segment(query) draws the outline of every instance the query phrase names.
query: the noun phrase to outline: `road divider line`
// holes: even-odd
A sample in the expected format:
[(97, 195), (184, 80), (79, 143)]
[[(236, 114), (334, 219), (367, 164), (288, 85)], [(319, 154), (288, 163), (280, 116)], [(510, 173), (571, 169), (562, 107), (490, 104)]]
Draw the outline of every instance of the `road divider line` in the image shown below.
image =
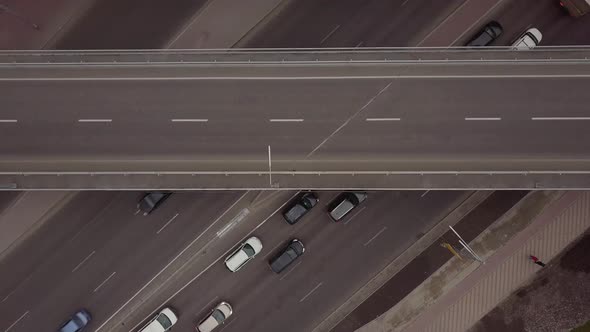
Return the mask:
[(301, 264), (301, 259), (300, 261), (284, 274), (279, 280), (281, 280), (281, 281), (287, 277), (293, 270)]
[(19, 121), (16, 119), (0, 119), (0, 123), (16, 123)]
[(270, 254), (271, 255), (279, 246), (284, 245), (284, 243), (279, 243), (276, 245), (270, 250), (269, 251), (264, 257), (263, 255), (263, 260), (266, 260)]
[(78, 119), (78, 122), (81, 123), (111, 123), (112, 121), (112, 119)]
[(29, 311), (27, 311), (11, 325), (3, 332), (7, 332), (9, 331), (19, 322), (27, 315), (28, 315)]
[(218, 231), (216, 235), (220, 238), (224, 235), (232, 228), (245, 218), (250, 212), (249, 208), (244, 208), (235, 216), (231, 219), (229, 223), (225, 225), (222, 229)]
[(95, 293), (105, 284), (117, 273), (115, 272), (113, 272), (110, 276), (106, 278), (103, 282), (94, 289), (93, 293)]
[(210, 120), (206, 119), (191, 119), (185, 118), (183, 119), (171, 119), (171, 122), (198, 122), (200, 123), (207, 122)]
[(375, 239), (387, 229), (387, 227), (385, 226), (363, 245), (366, 247), (367, 246)]
[(324, 283), (322, 282), (321, 282), (315, 287), (307, 294), (301, 299), (300, 298), (299, 303), (303, 302), (306, 299), (314, 292)]
[(322, 44), (333, 34), (340, 28), (340, 25), (337, 25), (334, 29), (329, 32), (320, 42), (320, 44)]
[(156, 234), (158, 234), (164, 229), (177, 217), (178, 217), (179, 213), (176, 213), (172, 218), (157, 231)]
[(403, 6), (410, 0), (404, 0), (401, 5), (402, 6)]
[[(197, 241), (211, 228), (228, 212), (246, 196), (250, 191), (246, 191), (229, 207), (210, 225), (194, 239), (178, 254), (159, 271), (143, 286), (118, 309), (97, 328), (96, 327), (96, 331), (100, 330), (122, 310), (146, 288), (168, 268), (172, 264), (183, 254)], [(184, 265), (179, 269), (176, 271), (180, 271)], [(175, 271), (172, 276), (176, 275)], [(169, 280), (167, 278), (166, 282)]]
[(426, 190), (421, 196), (421, 198), (425, 196), (429, 193), (430, 190)]
[(95, 250), (93, 250), (90, 254), (79, 263), (71, 272), (73, 273), (77, 270), (89, 259), (95, 254)]
[(501, 117), (465, 117), (465, 121), (500, 121), (501, 119)]
[(360, 209), (347, 220), (342, 224), (346, 225), (347, 224), (354, 218), (363, 211), (366, 207), (364, 206)]
[(354, 47), (357, 48), (361, 47), (364, 43), (364, 41), (361, 41)]
[(590, 117), (532, 117), (531, 120), (536, 121), (567, 121), (590, 120)]
[(367, 118), (365, 119), (367, 122), (371, 122), (388, 121), (401, 121), (401, 118)]
[(270, 122), (303, 122), (304, 120), (305, 119), (297, 118), (292, 118), (290, 119), (286, 118), (284, 119), (269, 119)]
[[(201, 313), (209, 311), (208, 309), (219, 297), (220, 296), (216, 296), (211, 300), (199, 311), (196, 313)], [(136, 329), (131, 329), (132, 331)]]

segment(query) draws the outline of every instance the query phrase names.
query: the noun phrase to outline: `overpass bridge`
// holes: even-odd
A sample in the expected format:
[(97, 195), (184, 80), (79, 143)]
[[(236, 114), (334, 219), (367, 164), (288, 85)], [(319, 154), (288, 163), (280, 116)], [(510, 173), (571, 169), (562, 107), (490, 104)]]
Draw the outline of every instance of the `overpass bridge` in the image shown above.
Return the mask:
[(290, 189), (536, 189), (590, 189), (590, 47), (542, 47), (528, 52), (503, 48), (467, 49), (458, 48), (398, 49), (258, 50), (102, 51), (0, 51), (0, 189)]

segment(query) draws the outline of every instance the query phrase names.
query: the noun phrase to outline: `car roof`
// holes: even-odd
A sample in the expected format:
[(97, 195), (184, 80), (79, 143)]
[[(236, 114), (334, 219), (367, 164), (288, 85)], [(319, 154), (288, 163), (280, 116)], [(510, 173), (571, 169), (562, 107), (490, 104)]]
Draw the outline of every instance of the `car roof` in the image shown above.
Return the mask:
[(198, 330), (201, 332), (207, 332), (211, 331), (221, 324), (213, 317), (213, 313), (217, 310), (221, 311), (225, 317), (225, 319), (232, 315), (232, 309), (229, 304), (225, 302), (221, 302), (221, 303), (217, 305), (213, 311), (198, 325)]
[(256, 237), (251, 237), (245, 241), (239, 248), (226, 259), (225, 263), (228, 269), (232, 271), (237, 271), (246, 261), (250, 259), (250, 258), (242, 249), (246, 244), (250, 245), (255, 252), (255, 255), (259, 253), (262, 248), (262, 244), (260, 240)]
[(144, 332), (162, 332), (166, 331), (162, 326), (157, 320), (156, 318), (160, 315), (164, 315), (169, 319), (173, 326), (177, 321), (178, 319), (176, 315), (171, 309), (166, 307), (166, 308), (162, 309), (157, 315), (153, 317), (149, 324), (144, 327), (144, 328), (139, 331)]

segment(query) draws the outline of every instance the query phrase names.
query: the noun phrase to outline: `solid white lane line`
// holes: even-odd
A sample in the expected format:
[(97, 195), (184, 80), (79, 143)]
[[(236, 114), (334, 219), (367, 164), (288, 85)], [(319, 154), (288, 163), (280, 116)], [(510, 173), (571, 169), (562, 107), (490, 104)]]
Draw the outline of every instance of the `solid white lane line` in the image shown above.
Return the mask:
[[(220, 297), (216, 296), (211, 300), (199, 311), (197, 311), (197, 313), (208, 312), (210, 308), (209, 307)], [(133, 331), (136, 329), (134, 328), (130, 330)]]
[(193, 119), (185, 118), (182, 118), (178, 119), (171, 119), (171, 122), (204, 122), (208, 122), (208, 119)]
[(382, 121), (401, 121), (401, 118), (366, 118), (365, 120), (369, 122)]
[(71, 271), (72, 273), (76, 271), (78, 269), (89, 259), (90, 259), (90, 257), (94, 255), (95, 251), (94, 250), (85, 258)]
[(426, 196), (429, 192), (431, 190), (427, 190), (420, 196), (422, 197)]
[(465, 120), (468, 121), (500, 121), (501, 119), (501, 117), (465, 117)]
[(340, 25), (338, 25), (329, 33), (321, 40), (320, 44), (323, 44), (324, 42), (325, 41), (334, 33), (339, 29)]
[(112, 122), (112, 119), (78, 119), (78, 122), (81, 123), (108, 123)]
[(263, 255), (263, 260), (266, 260), (267, 259), (269, 255), (273, 254), (274, 252), (279, 246), (284, 245), (284, 243), (280, 242), (282, 243), (279, 243), (272, 248), (264, 257)]
[(388, 228), (386, 226), (384, 227), (376, 234), (364, 244), (365, 247), (369, 244), (375, 239)]
[(571, 120), (575, 121), (580, 120), (590, 120), (590, 117), (532, 117), (531, 119), (534, 121), (538, 120), (539, 121), (566, 121)]
[(292, 271), (298, 266), (301, 264), (301, 261), (300, 261), (295, 265), (282, 276), (279, 280), (281, 280), (281, 281), (287, 277), (291, 272)]
[(28, 311), (27, 311), (11, 325), (3, 332), (8, 332), (10, 330), (20, 321), (30, 312)]
[(95, 288), (93, 292), (95, 293), (96, 292), (107, 282), (117, 273), (115, 272), (113, 272), (109, 277), (105, 279), (102, 283)]
[(19, 120), (13, 119), (0, 119), (0, 123), (17, 123), (18, 121)]
[(323, 282), (321, 282), (315, 287), (307, 294), (301, 299), (300, 298), (299, 303), (303, 302), (306, 298), (307, 298), (323, 284)]
[(180, 213), (176, 213), (176, 215), (175, 215), (165, 224), (155, 233), (158, 234), (172, 222), (179, 214)]
[[(120, 307), (107, 319), (96, 330), (96, 332), (100, 330), (122, 310), (159, 276), (198, 240), (211, 228), (228, 212), (237, 204), (247, 195), (249, 191), (246, 191), (211, 224), (190, 243), (165, 266), (153, 276), (151, 280), (150, 280)], [(177, 275), (174, 272), (172, 276)], [(212, 266), (216, 261), (208, 267)], [(176, 292), (171, 298), (177, 294)], [(180, 268), (184, 267), (184, 265)]]
[(293, 118), (291, 119), (269, 119), (270, 122), (302, 122), (305, 120), (303, 119), (299, 119)]
[(361, 209), (354, 214), (347, 220), (343, 223), (346, 225), (347, 224), (354, 218), (363, 211), (366, 207), (363, 206)]

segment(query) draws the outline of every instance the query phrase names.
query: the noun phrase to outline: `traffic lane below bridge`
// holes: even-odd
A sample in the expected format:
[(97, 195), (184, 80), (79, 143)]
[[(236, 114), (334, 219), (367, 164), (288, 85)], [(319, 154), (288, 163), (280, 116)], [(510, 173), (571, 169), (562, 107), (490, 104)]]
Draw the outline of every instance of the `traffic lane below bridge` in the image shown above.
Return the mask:
[[(288, 225), (279, 213), (270, 218), (265, 224), (253, 233), (263, 241), (264, 248), (256, 258), (236, 273), (229, 272), (223, 264), (223, 257), (206, 271), (193, 271), (194, 275), (201, 274), (197, 279), (163, 305), (171, 305), (181, 312), (178, 328), (182, 330), (193, 328), (219, 301), (227, 301), (234, 307), (234, 315), (227, 321), (224, 331), (275, 331), (279, 330), (292, 331), (308, 330), (343, 302), (356, 290), (436, 223), (467, 196), (468, 192), (407, 192), (370, 192), (369, 198), (340, 223), (334, 223), (326, 213), (326, 205), (338, 194), (333, 192), (320, 192), (320, 204), (295, 226)], [(306, 246), (306, 253), (281, 274), (273, 274), (268, 265), (268, 260), (279, 252), (293, 238), (299, 238)], [(313, 296), (313, 292), (321, 292), (321, 296)]]
[[(0, 304), (0, 309), (3, 313), (0, 325), (5, 329), (12, 325), (10, 331), (31, 331), (44, 329), (48, 326), (58, 327), (61, 322), (78, 309), (87, 308), (93, 315), (92, 326), (96, 327), (151, 278), (214, 220), (220, 212), (236, 200), (240, 193), (232, 192), (179, 194), (172, 197), (156, 211), (145, 217), (137, 212), (136, 206), (139, 195), (133, 192), (117, 193), (88, 224), (80, 230), (78, 234), (48, 255), (41, 265), (11, 291), (10, 296)], [(74, 206), (61, 217), (72, 217), (81, 206)]]

